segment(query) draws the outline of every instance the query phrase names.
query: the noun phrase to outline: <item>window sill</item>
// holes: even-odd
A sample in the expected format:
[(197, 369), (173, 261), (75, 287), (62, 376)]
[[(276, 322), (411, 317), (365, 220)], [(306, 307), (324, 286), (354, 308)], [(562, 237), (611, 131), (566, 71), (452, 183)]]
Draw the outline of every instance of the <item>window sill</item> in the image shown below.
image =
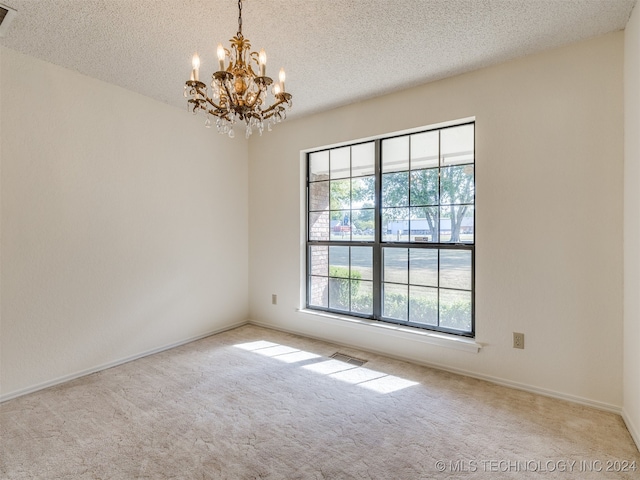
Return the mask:
[(356, 325), (360, 325), (382, 329), (384, 333), (392, 336), (411, 340), (472, 353), (478, 353), (483, 346), (472, 339), (444, 333), (414, 328), (398, 325), (332, 313), (302, 308), (297, 310), (301, 313), (311, 315), (320, 319), (344, 321)]

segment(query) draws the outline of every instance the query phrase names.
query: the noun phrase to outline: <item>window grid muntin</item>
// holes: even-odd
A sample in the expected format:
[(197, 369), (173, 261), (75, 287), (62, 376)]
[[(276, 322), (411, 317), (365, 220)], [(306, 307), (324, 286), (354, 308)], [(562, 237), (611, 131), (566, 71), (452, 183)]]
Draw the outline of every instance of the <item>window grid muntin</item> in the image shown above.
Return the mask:
[[(361, 242), (352, 240), (346, 241), (329, 240), (325, 241), (309, 241), (309, 225), (307, 225), (307, 257), (308, 259), (311, 245), (373, 246), (373, 315), (364, 315), (354, 312), (348, 312), (350, 316), (369, 318), (380, 321), (471, 337), (475, 335), (475, 204), (476, 193), (475, 148), (475, 121), (406, 134), (375, 139), (375, 187), (376, 191), (375, 214), (376, 221), (374, 241)], [(411, 209), (411, 172), (433, 168), (437, 168), (439, 172), (438, 201), (442, 198), (440, 179), (442, 168), (469, 165), (473, 167), (473, 191), (471, 203), (457, 204), (439, 204), (437, 208), (467, 206), (472, 207), (473, 240), (469, 242), (443, 242), (383, 241), (382, 222), (382, 142), (387, 139), (406, 136), (416, 135), (438, 130), (438, 167), (411, 169), (412, 161), (412, 140), (409, 141), (409, 197), (407, 209)], [(470, 332), (441, 326), (436, 327), (383, 317), (383, 285), (382, 272), (383, 268), (382, 253), (384, 247), (402, 247), (410, 249), (422, 249), (449, 250), (462, 249), (471, 251), (471, 290), (436, 287), (438, 293), (438, 302), (440, 297), (440, 290), (469, 292), (471, 300)], [(458, 127), (473, 124), (473, 163), (443, 165), (441, 133), (445, 129)], [(307, 307), (344, 314), (344, 311), (313, 307), (309, 305), (310, 284), (309, 261), (307, 261)], [(309, 184), (314, 182), (309, 180), (309, 164), (310, 154), (307, 154), (307, 206), (309, 202)], [(351, 147), (372, 142), (368, 141), (348, 145)], [(408, 290), (411, 286), (420, 287), (424, 286), (406, 283)], [(440, 235), (440, 215), (437, 221), (439, 237)], [(411, 300), (408, 295), (407, 302), (409, 309)], [(310, 213), (307, 209), (307, 221)], [(409, 222), (409, 240), (411, 230)]]

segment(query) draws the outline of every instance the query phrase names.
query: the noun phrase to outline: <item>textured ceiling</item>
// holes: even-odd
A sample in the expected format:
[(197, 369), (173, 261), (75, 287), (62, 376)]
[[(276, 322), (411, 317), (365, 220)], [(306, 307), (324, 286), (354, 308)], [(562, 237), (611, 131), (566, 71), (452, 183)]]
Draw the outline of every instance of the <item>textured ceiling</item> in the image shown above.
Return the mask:
[[(518, 57), (624, 28), (636, 0), (243, 0), (243, 33), (251, 42), (254, 50), (265, 49), (268, 55), (267, 73), (276, 78), (279, 67), (284, 66), (287, 72), (287, 89), (295, 96), (291, 115), (300, 116), (465, 72)], [(215, 49), (218, 42), (226, 45), (237, 29), (237, 2), (233, 0), (0, 0), (18, 12), (0, 43), (5, 46), (185, 109), (182, 87), (190, 72), (191, 56), (197, 50), (202, 60), (201, 79), (213, 72), (216, 60)]]

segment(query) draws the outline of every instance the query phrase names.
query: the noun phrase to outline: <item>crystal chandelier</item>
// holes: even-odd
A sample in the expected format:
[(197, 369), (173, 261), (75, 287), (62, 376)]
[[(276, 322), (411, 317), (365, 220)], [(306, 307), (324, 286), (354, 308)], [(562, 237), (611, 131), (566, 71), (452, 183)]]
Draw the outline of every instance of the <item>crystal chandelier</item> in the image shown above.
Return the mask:
[[(285, 92), (285, 72), (281, 68), (279, 74), (279, 82), (274, 83), (272, 79), (266, 76), (266, 54), (264, 50), (258, 52), (250, 52), (251, 46), (249, 40), (244, 38), (242, 32), (242, 0), (238, 0), (238, 33), (231, 39), (231, 51), (218, 44), (217, 51), (219, 70), (213, 73), (210, 88), (199, 80), (200, 59), (197, 53), (193, 55), (191, 79), (184, 86), (184, 95), (188, 100), (188, 109), (196, 115), (200, 110), (206, 115), (205, 126), (210, 129), (212, 116), (216, 117), (215, 122), (218, 132), (233, 138), (235, 124), (244, 122), (246, 139), (252, 134), (254, 127), (261, 135), (266, 125), (269, 132), (275, 123), (279, 123), (286, 118), (286, 110), (292, 106), (292, 95)], [(258, 67), (259, 76), (253, 71), (252, 62)], [(273, 95), (273, 100), (269, 94), (269, 89)], [(230, 59), (225, 67), (226, 58)]]

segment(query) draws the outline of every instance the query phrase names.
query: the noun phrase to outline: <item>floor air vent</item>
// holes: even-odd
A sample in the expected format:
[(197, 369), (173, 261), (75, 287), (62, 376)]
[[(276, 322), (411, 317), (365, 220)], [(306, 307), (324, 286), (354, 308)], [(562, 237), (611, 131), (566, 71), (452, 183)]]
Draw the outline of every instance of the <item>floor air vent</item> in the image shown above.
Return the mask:
[(359, 366), (361, 366), (365, 364), (368, 360), (364, 360), (353, 357), (350, 356), (342, 353), (337, 352), (333, 354), (329, 357), (352, 365)]

